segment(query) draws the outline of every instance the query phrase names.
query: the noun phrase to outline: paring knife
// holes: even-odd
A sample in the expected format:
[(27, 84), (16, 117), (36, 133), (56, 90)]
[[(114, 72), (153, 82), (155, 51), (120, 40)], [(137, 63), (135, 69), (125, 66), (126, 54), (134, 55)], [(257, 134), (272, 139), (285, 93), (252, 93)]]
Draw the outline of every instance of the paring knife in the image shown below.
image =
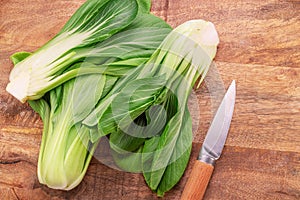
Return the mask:
[(206, 188), (208, 184), (213, 171), (215, 162), (220, 156), (224, 146), (226, 140), (230, 125), (233, 113), (235, 101), (236, 91), (235, 81), (232, 82), (223, 99), (216, 113), (209, 129), (206, 136), (198, 157), (194, 165), (181, 197), (181, 200), (198, 200), (203, 198)]

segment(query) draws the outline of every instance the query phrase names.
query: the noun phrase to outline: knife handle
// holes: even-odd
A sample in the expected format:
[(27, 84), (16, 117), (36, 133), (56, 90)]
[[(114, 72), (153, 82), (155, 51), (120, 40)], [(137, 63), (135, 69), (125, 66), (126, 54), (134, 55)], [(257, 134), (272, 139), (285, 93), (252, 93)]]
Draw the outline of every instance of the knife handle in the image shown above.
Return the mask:
[(211, 165), (198, 160), (196, 160), (192, 170), (181, 197), (181, 200), (199, 200), (203, 198), (206, 189), (213, 171), (214, 167)]

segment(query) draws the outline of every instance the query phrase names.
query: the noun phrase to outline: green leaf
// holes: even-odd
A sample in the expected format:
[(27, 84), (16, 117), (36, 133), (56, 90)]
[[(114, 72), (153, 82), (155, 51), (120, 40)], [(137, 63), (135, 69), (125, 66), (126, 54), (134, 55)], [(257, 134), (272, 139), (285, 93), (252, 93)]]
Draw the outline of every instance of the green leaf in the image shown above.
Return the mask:
[(130, 172), (142, 172), (142, 146), (146, 138), (135, 137), (132, 135), (138, 135), (142, 133), (143, 127), (147, 124), (145, 115), (141, 115), (133, 122), (129, 126), (125, 132), (119, 130), (116, 132), (110, 134), (109, 139), (111, 150), (114, 160), (118, 167), (119, 167), (123, 170)]
[(147, 172), (152, 172), (147, 174), (149, 176), (145, 176), (146, 180), (147, 183), (152, 190), (156, 190), (161, 180), (163, 175), (166, 168), (170, 163), (169, 162), (173, 152), (174, 151), (177, 139), (180, 133), (180, 129), (181, 123), (179, 114), (178, 113), (175, 117), (171, 119), (167, 125), (163, 133), (160, 137), (160, 140), (156, 151), (153, 156), (153, 160), (150, 169), (147, 169)]
[(84, 4), (83, 3), (66, 23), (62, 29), (61, 32), (71, 31), (72, 30), (76, 29), (86, 23), (97, 14), (99, 9), (102, 8), (103, 5), (110, 1), (111, 0), (87, 0)]
[(132, 56), (126, 56), (138, 50), (143, 52), (144, 51), (152, 50), (152, 53), (159, 46), (161, 42), (170, 31), (170, 28), (166, 27), (151, 27), (144, 25), (140, 24), (136, 27), (129, 26), (126, 30), (118, 33), (107, 40), (94, 46), (81, 49), (76, 49), (75, 51), (78, 57), (114, 58), (121, 58), (125, 59), (128, 58), (132, 58)]
[(144, 115), (141, 115), (133, 122), (124, 131), (120, 130), (120, 129), (116, 132), (111, 133), (109, 137), (110, 141), (110, 143), (122, 150), (125, 151), (129, 152), (133, 152), (140, 148), (140, 147), (144, 142), (146, 139), (143, 137), (138, 137), (139, 135), (143, 135), (143, 129), (147, 124), (146, 119)]
[(118, 77), (117, 77), (106, 75), (106, 79), (104, 88), (103, 89), (101, 99), (105, 98), (106, 96), (115, 85), (118, 80)]
[(135, 0), (89, 0), (81, 6), (72, 16), (63, 28), (59, 34), (62, 34), (66, 32), (75, 32), (87, 33), (87, 37), (85, 38), (83, 43), (77, 47), (83, 46), (97, 42), (102, 41), (108, 38), (117, 32), (129, 25), (135, 18), (138, 10), (138, 6)]
[(186, 109), (186, 110), (183, 117), (183, 121), (179, 136), (177, 140), (175, 145), (174, 150), (170, 159), (169, 162), (170, 163), (165, 170), (163, 175), (160, 181), (159, 185), (157, 189), (157, 193), (159, 196), (163, 196), (165, 192), (169, 191), (172, 187), (173, 188), (183, 175), (188, 163), (191, 151), (193, 137), (192, 132), (192, 120), (187, 108)]
[(44, 123), (48, 123), (49, 118), (50, 108), (48, 104), (44, 99), (39, 99), (41, 100), (31, 101), (28, 102), (32, 109), (39, 114)]
[[(72, 104), (72, 111), (74, 122), (74, 123), (81, 122), (95, 107), (102, 95), (102, 93), (106, 83), (106, 76), (104, 75), (96, 75), (95, 74), (91, 75), (81, 76), (76, 78), (74, 83), (73, 84), (73, 93), (71, 99), (68, 99), (69, 103)], [(95, 87), (91, 87), (92, 84)]]
[(110, 141), (111, 144), (115, 147), (126, 152), (133, 152), (140, 148), (140, 147), (144, 142), (147, 139), (143, 138), (134, 137), (130, 135), (121, 131), (116, 131), (118, 132), (111, 133), (109, 137)]
[(167, 116), (168, 114), (163, 105), (158, 105), (154, 104), (154, 105), (149, 108), (149, 109), (145, 111), (145, 113), (147, 120), (147, 125), (143, 127), (142, 131), (140, 133), (138, 132), (133, 132), (132, 134), (137, 137), (148, 138), (150, 138), (154, 136), (159, 135), (161, 134), (167, 122)]
[(111, 103), (111, 114), (112, 118), (104, 117), (100, 118), (99, 122), (98, 127), (100, 131), (106, 134), (113, 132), (117, 127), (122, 129), (126, 128), (129, 124), (155, 102), (157, 96), (164, 87), (166, 82), (164, 76), (162, 76), (151, 78), (147, 78), (139, 79), (135, 80), (124, 86), (121, 92), (115, 97)]
[(133, 152), (124, 151), (117, 146), (115, 146), (112, 142), (111, 145), (111, 152), (114, 160), (118, 167), (125, 171), (130, 172), (138, 173), (142, 171), (142, 161), (141, 163), (142, 157), (142, 147)]
[[(96, 108), (97, 109), (94, 109), (92, 113), (91, 113), (84, 119), (82, 123), (87, 126), (89, 127), (93, 127), (97, 125), (98, 123), (98, 119), (103, 117), (104, 113), (106, 112), (110, 105), (113, 99), (117, 94), (113, 94), (115, 95), (112, 95), (107, 98), (101, 100), (98, 104)], [(105, 135), (104, 133), (103, 135)]]
[[(154, 157), (154, 155), (156, 151), (160, 140), (160, 136), (157, 135), (145, 141), (143, 148), (142, 153), (143, 174), (146, 182), (149, 186), (150, 182), (150, 181), (152, 170), (152, 165)], [(150, 188), (150, 189), (155, 190), (155, 189)]]
[[(181, 103), (186, 102), (184, 96), (177, 96), (178, 94), (174, 94), (168, 93), (166, 107), (167, 112), (172, 115), (163, 132), (159, 137), (157, 144), (153, 148), (153, 144), (145, 142), (143, 153), (148, 154), (150, 148), (153, 153), (143, 157), (142, 160), (144, 168), (143, 170), (145, 179), (150, 188), (155, 191), (161, 196), (167, 191), (171, 189), (180, 179), (185, 169), (188, 162), (191, 149), (192, 139), (192, 121), (186, 105), (184, 103), (184, 108), (178, 104), (177, 98), (179, 98)], [(182, 90), (178, 91), (182, 93)]]
[[(91, 20), (85, 22), (78, 28), (76, 28), (76, 31), (87, 32), (92, 32), (92, 35), (84, 40), (87, 45), (93, 43), (105, 40), (129, 25), (135, 19), (138, 10), (136, 0), (112, 0), (109, 1), (101, 7), (97, 10), (93, 16), (89, 16)], [(80, 45), (82, 46), (86, 44)]]
[(10, 56), (10, 58), (14, 65), (15, 65), (20, 62), (32, 54), (29, 52), (18, 52), (14, 53), (14, 54)]
[(148, 13), (150, 12), (151, 4), (151, 0), (137, 0), (137, 2), (139, 6), (139, 12), (144, 13)]
[(139, 14), (133, 22), (127, 27), (123, 30), (125, 31), (129, 29), (141, 28), (143, 27), (156, 28), (169, 29), (170, 31), (172, 30), (171, 26), (159, 17), (156, 16), (150, 13), (149, 14), (141, 13), (143, 14)]

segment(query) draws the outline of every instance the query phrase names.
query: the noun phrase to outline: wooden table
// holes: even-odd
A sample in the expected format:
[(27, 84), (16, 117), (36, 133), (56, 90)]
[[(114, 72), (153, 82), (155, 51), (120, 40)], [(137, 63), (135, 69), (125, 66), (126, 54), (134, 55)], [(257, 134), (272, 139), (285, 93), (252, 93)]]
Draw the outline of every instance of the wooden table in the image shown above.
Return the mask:
[[(237, 101), (231, 128), (222, 157), (218, 162), (204, 199), (300, 199), (300, 11), (300, 0), (294, 0), (222, 0), (153, 0), (152, 12), (164, 19), (174, 27), (190, 19), (200, 18), (212, 21), (216, 26), (221, 40), (215, 61), (226, 88), (234, 78), (237, 82)], [(82, 4), (85, 0), (54, 0), (50, 1), (40, 0), (0, 0), (0, 7), (0, 195), (0, 199), (131, 199), (154, 199), (158, 198), (147, 187), (141, 174), (133, 174), (111, 169), (94, 158), (81, 185), (69, 192), (53, 190), (39, 184), (36, 174), (37, 160), (41, 137), (42, 123), (38, 115), (34, 113), (28, 105), (20, 103), (5, 91), (12, 64), (8, 57), (17, 50), (33, 51), (55, 35), (75, 10)], [(164, 199), (179, 199), (209, 125), (212, 115), (210, 94), (204, 83), (196, 92), (201, 111), (200, 117), (194, 115), (194, 123), (200, 121), (200, 126), (194, 132), (193, 152), (189, 166), (184, 176), (176, 187), (166, 194)], [(197, 99), (189, 103), (195, 105)]]

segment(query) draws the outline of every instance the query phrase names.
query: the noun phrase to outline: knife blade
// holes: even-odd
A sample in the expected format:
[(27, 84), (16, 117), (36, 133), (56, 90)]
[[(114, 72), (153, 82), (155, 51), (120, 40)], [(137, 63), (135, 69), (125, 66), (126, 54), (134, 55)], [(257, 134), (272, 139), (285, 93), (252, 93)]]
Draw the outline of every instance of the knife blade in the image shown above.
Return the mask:
[(234, 109), (235, 100), (236, 92), (236, 86), (235, 81), (232, 81), (217, 111), (209, 128), (198, 157), (193, 167), (192, 171), (183, 191), (181, 198), (181, 200), (195, 200), (202, 199), (208, 184), (213, 171), (216, 160), (218, 160), (223, 150), (228, 133)]

